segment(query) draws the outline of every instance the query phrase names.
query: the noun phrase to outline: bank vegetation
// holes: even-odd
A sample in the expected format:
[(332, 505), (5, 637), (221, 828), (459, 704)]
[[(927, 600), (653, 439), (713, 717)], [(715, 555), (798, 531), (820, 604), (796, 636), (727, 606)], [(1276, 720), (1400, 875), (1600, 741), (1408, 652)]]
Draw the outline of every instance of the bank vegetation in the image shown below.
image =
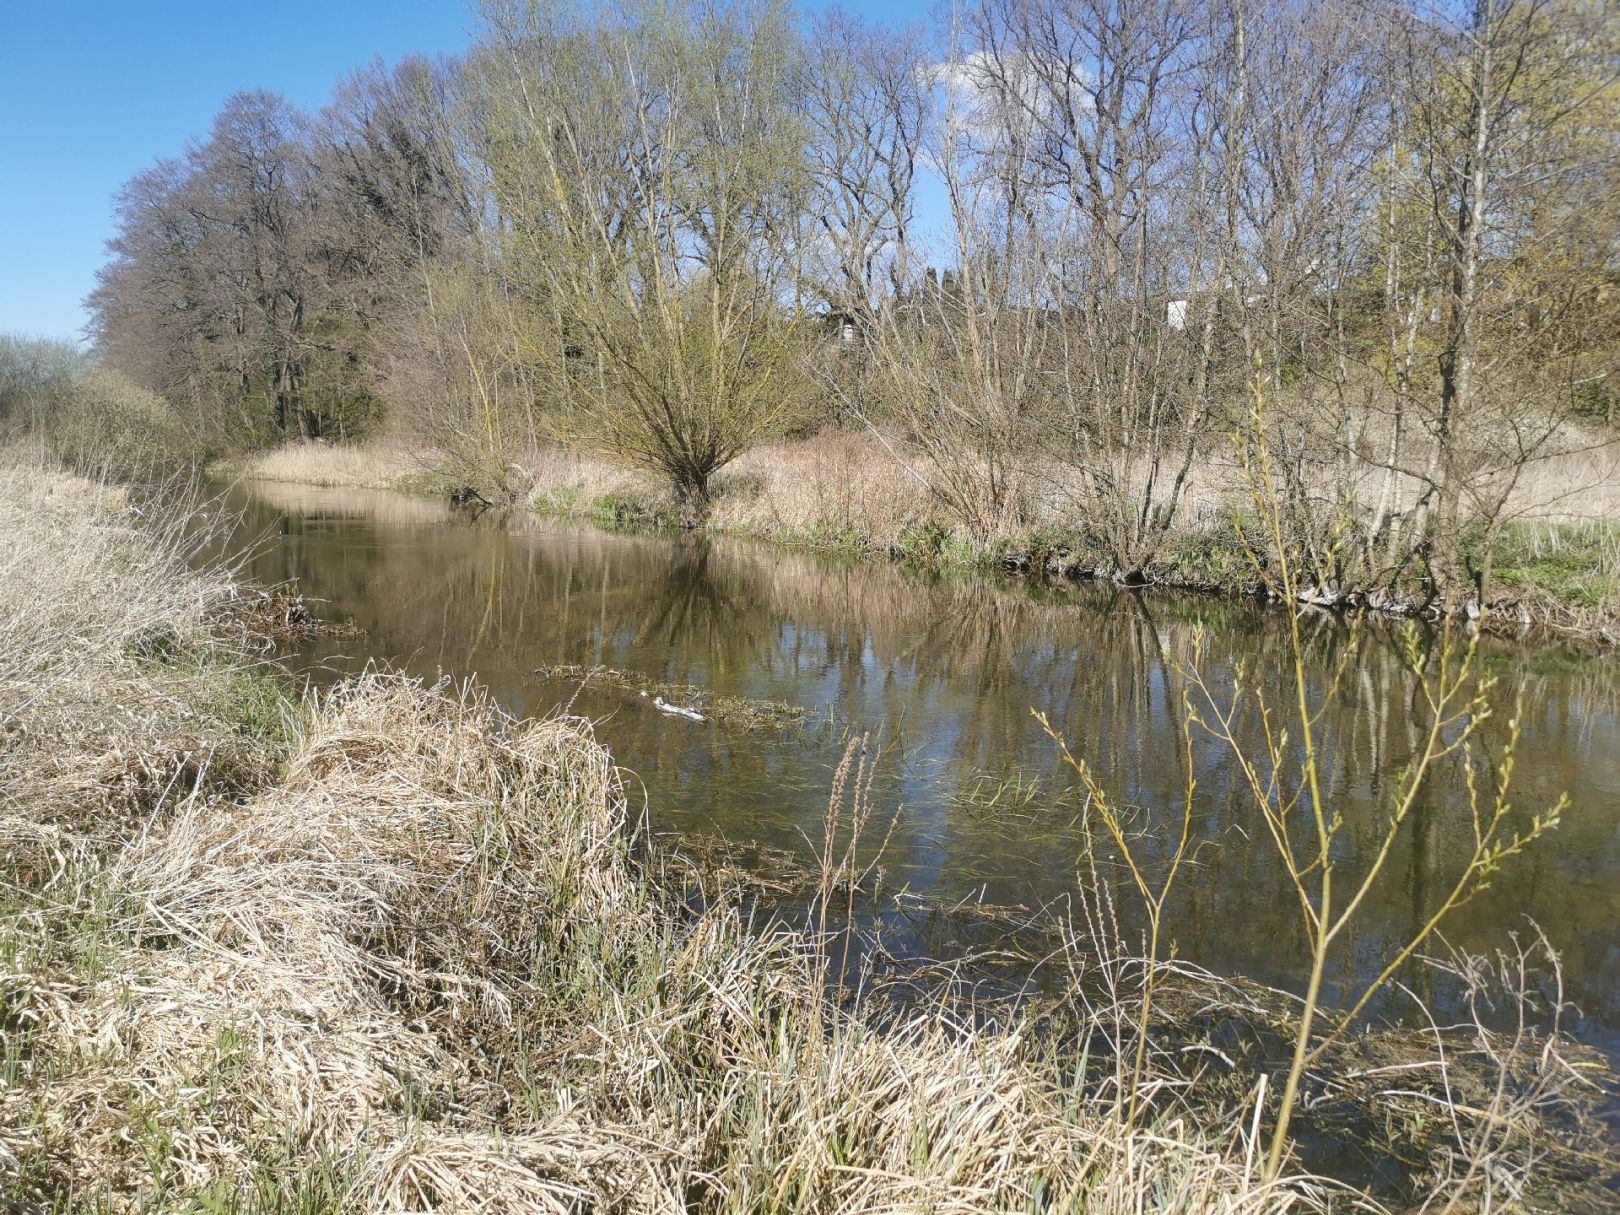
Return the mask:
[[(769, 0), (587, 6), (541, 0), (489, 0), (464, 56), (360, 69), (314, 114), (263, 91), (233, 96), (205, 137), (129, 181), (118, 203), (119, 229), (92, 303), (99, 359), (165, 400), (212, 449), (251, 452), (291, 440), (344, 444), (363, 438), (426, 453), (442, 484), (489, 501), (581, 506), (558, 467), (600, 460), (641, 488), (631, 503), (692, 527), (742, 514), (784, 535), (1055, 565), (1127, 583), (1238, 581), (1246, 528), (1243, 449), (1263, 438), (1286, 488), (1287, 527), (1312, 599), (1445, 612), (1495, 607), (1574, 622), (1614, 614), (1617, 285), (1617, 15), (1593, 0), (1486, 0), (1440, 4), (976, 1), (927, 27), (900, 29), (841, 13), (802, 15)], [(882, 526), (781, 487), (785, 477), (816, 487), (839, 464), (884, 498)], [(1249, 391), (1258, 376), (1270, 403), (1262, 436), (1252, 432)], [(583, 505), (624, 514), (604, 491)]]
[(1233, 1138), (1169, 1117), (1135, 1130), (1066, 1078), (1034, 1023), (1016, 1012), (978, 1030), (943, 1008), (921, 1007), (882, 1022), (866, 1002), (830, 1000), (826, 939), (808, 929), (747, 923), (735, 901), (715, 897), (699, 911), (663, 878), (623, 779), (583, 720), (513, 721), (476, 691), (372, 675), (301, 703), (276, 673), (255, 664), (255, 635), (236, 614), (242, 591), (225, 570), (197, 566), (198, 504), (139, 505), (125, 492), (13, 457), (0, 470), (0, 627), (7, 643), (0, 673), (0, 1028), (0, 1206), (7, 1210), (254, 1211), (860, 1211), (939, 1204), (954, 1210), (1057, 1209), (1279, 1212), (1316, 1207), (1321, 1189), (1293, 1179), (1264, 1184)]

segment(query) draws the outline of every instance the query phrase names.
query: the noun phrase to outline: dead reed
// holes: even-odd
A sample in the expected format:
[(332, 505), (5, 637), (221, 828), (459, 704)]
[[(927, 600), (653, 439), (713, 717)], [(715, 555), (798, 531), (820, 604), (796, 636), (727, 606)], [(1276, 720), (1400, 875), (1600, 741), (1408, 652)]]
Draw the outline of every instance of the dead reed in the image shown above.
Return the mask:
[(231, 472), (251, 479), (328, 486), (353, 486), (369, 488), (393, 488), (433, 467), (437, 461), (428, 454), (402, 445), (377, 442), (360, 445), (331, 444), (323, 442), (294, 442), (249, 455), (230, 465)]

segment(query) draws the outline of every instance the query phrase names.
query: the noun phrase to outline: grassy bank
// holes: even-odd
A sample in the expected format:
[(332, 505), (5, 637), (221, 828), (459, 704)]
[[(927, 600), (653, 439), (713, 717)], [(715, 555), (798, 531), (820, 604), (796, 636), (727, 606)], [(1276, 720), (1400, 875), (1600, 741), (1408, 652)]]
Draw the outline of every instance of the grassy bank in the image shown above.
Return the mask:
[(807, 931), (752, 929), (727, 899), (696, 914), (659, 878), (612, 760), (580, 721), (515, 722), (474, 693), (373, 676), (296, 707), (252, 659), (252, 638), (234, 622), (230, 578), (194, 569), (185, 508), (134, 505), (122, 492), (32, 466), (0, 471), (4, 650), (1, 835), (9, 874), (0, 893), (0, 1194), (13, 1210), (497, 1211), (1034, 1210), (1281, 1211), (1311, 1205), (1299, 1182), (1260, 1186), (1236, 1130), (1214, 1137), (1171, 1115), (1128, 1130), (1114, 1103), (1076, 1090), (1033, 1025), (1016, 1015), (973, 1033), (938, 1008), (874, 1021), (863, 1001), (828, 1002), (823, 941)]
[[(710, 530), (793, 547), (900, 560), (927, 568), (1011, 572), (1058, 578), (1110, 578), (1115, 571), (1108, 551), (1070, 523), (1072, 507), (1056, 489), (1041, 498), (1025, 523), (988, 540), (975, 538), (948, 522), (926, 488), (871, 436), (827, 431), (811, 438), (763, 445), (744, 454), (720, 476), (710, 519)], [(1471, 570), (1480, 568), (1490, 547), (1490, 614), (1497, 628), (1543, 625), (1613, 644), (1620, 643), (1620, 465), (1608, 468), (1604, 453), (1587, 453), (1564, 473), (1549, 467), (1526, 485), (1513, 517), (1487, 540), (1482, 529), (1465, 536), (1464, 557)], [(1237, 471), (1216, 460), (1202, 471), (1182, 517), (1144, 573), (1148, 585), (1209, 591), (1251, 593), (1258, 583), (1238, 530), (1245, 503)], [(518, 479), (531, 487), (521, 501), (534, 510), (609, 526), (678, 528), (681, 509), (669, 490), (653, 477), (570, 451), (552, 448), (528, 454)], [(229, 470), (253, 478), (323, 485), (356, 485), (446, 496), (454, 487), (428, 452), (297, 444), (237, 462)], [(1340, 588), (1344, 606), (1409, 610), (1424, 600), (1414, 568), (1392, 585), (1371, 589)], [(1608, 485), (1571, 500), (1567, 485)]]

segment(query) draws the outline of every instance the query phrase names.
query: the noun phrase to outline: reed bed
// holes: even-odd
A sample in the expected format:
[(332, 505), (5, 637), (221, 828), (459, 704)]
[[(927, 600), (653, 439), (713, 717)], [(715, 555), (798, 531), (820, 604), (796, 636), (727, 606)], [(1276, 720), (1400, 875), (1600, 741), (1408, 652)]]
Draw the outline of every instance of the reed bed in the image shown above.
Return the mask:
[(816, 436), (762, 445), (745, 453), (722, 475), (722, 493), (715, 505), (713, 523), (718, 529), (801, 542), (824, 543), (860, 539), (879, 544), (896, 543), (937, 514), (929, 490), (868, 434), (830, 431)]
[(257, 480), (328, 486), (353, 486), (365, 488), (395, 488), (434, 467), (438, 460), (433, 455), (403, 445), (378, 442), (352, 445), (317, 442), (293, 442), (250, 455), (231, 465), (231, 472)]
[(524, 479), (531, 488), (527, 504), (544, 513), (612, 520), (627, 515), (648, 519), (662, 515), (673, 516), (677, 509), (672, 494), (650, 474), (612, 464), (594, 456), (555, 445), (546, 445), (527, 452), (520, 463)]

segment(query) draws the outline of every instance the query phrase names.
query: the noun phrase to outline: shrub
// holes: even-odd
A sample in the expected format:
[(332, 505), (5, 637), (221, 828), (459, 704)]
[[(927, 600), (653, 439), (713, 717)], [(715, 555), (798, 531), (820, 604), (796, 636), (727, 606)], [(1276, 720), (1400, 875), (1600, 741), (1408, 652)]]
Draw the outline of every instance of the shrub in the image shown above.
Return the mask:
[(97, 369), (78, 377), (69, 391), (38, 417), (36, 428), (56, 455), (77, 471), (131, 481), (160, 480), (197, 463), (205, 452), (164, 399), (126, 379), (121, 373)]
[(43, 443), (58, 458), (77, 471), (124, 481), (158, 481), (196, 463), (204, 453), (202, 446), (165, 399), (135, 384), (121, 373), (97, 367), (90, 358), (67, 341), (0, 335), (0, 427)]

